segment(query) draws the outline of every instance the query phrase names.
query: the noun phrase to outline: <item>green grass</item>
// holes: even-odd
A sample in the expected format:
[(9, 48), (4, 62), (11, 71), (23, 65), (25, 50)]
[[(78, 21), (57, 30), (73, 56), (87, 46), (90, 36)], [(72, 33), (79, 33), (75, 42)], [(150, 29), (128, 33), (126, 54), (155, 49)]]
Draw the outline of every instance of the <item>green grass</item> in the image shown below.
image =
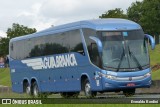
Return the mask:
[(150, 50), (150, 59), (151, 63), (150, 61), (151, 65), (152, 66), (156, 64), (160, 64), (160, 43), (158, 46), (157, 44), (154, 50)]
[(153, 72), (152, 73), (152, 80), (160, 80), (160, 70), (158, 70)]
[(9, 69), (7, 68), (1, 68), (0, 71), (0, 85), (9, 86), (11, 86), (11, 82)]
[[(153, 66), (157, 64), (160, 64), (160, 43), (158, 46), (157, 44), (154, 50), (150, 50), (150, 62), (151, 66)], [(155, 80), (160, 80), (160, 68), (159, 70), (153, 71), (152, 74), (152, 79)]]

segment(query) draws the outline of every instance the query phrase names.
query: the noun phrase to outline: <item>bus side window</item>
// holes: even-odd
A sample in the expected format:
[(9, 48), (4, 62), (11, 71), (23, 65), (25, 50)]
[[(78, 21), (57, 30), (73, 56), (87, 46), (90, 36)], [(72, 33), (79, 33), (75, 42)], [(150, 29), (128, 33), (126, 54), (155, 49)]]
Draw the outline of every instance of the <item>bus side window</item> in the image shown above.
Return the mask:
[(12, 52), (13, 50), (13, 43), (11, 43), (11, 48), (10, 46)]
[(70, 53), (71, 52), (75, 52), (79, 53), (83, 55), (85, 55), (83, 46), (81, 37), (80, 32), (79, 30), (75, 30), (68, 32), (69, 40)]
[(10, 45), (10, 51), (12, 51), (10, 56), (12, 57), (10, 58), (14, 58), (14, 47), (12, 42)]

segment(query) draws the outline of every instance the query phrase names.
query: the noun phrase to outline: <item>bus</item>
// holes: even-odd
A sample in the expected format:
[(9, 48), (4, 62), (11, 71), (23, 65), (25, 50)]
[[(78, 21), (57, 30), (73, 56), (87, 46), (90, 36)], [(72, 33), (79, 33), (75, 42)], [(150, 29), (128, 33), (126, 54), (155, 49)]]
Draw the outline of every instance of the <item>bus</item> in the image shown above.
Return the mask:
[(65, 98), (72, 97), (78, 97), (79, 93), (82, 91), (86, 97), (90, 98), (96, 96), (98, 91), (99, 93), (108, 92), (122, 92), (127, 97), (135, 95), (136, 88), (149, 88), (151, 85), (151, 75), (150, 60), (148, 48), (148, 45), (151, 45), (151, 49), (155, 49), (155, 41), (153, 37), (147, 34), (144, 34), (143, 30), (140, 25), (132, 21), (124, 19), (114, 18), (109, 18), (107, 19), (103, 19), (85, 20), (58, 26), (49, 28), (45, 30), (35, 33), (11, 39), (9, 45), (9, 55), (10, 59), (9, 61), (11, 78), (12, 86), (12, 91), (19, 93), (26, 93), (31, 95), (35, 97), (45, 97), (50, 94), (59, 93)]

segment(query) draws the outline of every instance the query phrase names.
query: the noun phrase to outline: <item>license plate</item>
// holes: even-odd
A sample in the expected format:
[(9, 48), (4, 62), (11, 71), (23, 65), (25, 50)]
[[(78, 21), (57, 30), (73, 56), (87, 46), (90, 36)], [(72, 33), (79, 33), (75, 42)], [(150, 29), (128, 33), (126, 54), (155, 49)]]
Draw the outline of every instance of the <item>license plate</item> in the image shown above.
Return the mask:
[(127, 86), (130, 87), (135, 86), (135, 84), (133, 83), (128, 83)]

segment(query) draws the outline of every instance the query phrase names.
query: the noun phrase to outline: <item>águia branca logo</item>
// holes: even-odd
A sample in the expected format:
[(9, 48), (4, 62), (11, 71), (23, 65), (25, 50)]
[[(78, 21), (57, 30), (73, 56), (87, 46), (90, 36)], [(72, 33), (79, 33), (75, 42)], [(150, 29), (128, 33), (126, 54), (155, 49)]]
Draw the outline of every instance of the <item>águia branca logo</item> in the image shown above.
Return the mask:
[(63, 55), (51, 56), (50, 57), (38, 58), (30, 59), (22, 60), (22, 63), (26, 64), (28, 67), (33, 67), (31, 68), (35, 70), (44, 69), (59, 68), (63, 67), (76, 66), (78, 65), (74, 54), (67, 54)]

